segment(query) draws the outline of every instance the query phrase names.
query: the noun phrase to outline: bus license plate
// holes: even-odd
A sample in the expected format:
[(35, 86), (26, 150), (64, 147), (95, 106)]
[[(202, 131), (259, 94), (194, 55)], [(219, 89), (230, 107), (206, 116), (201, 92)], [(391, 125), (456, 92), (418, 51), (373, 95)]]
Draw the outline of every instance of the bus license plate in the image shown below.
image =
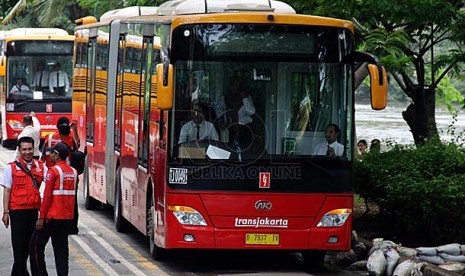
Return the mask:
[(245, 244), (248, 245), (279, 245), (279, 234), (268, 234), (250, 233), (246, 233), (245, 238)]

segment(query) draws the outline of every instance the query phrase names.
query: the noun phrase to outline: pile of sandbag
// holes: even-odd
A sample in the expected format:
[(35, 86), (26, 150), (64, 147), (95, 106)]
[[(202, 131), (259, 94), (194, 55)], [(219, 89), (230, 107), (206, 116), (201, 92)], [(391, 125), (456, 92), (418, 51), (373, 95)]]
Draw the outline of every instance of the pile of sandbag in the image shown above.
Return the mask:
[(437, 265), (447, 270), (456, 271), (465, 269), (465, 245), (461, 245), (457, 243), (453, 243), (435, 247), (420, 247), (416, 248), (417, 254), (416, 259)]
[(417, 253), (403, 247), (393, 242), (379, 238), (373, 240), (373, 246), (370, 251), (367, 266), (369, 275), (379, 276), (383, 275), (392, 276), (419, 276), (423, 275), (421, 271), (426, 264), (424, 263), (415, 263), (411, 258), (403, 262), (399, 263), (400, 257), (399, 250), (407, 256), (412, 256)]

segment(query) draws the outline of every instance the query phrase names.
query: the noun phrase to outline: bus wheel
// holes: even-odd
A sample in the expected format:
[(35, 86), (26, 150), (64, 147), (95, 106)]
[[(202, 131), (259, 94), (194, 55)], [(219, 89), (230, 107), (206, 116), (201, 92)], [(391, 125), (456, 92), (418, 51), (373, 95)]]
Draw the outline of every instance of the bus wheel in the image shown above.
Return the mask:
[(114, 201), (115, 199), (114, 206), (114, 218), (115, 228), (116, 228), (118, 232), (125, 232), (129, 229), (129, 224), (127, 220), (122, 216), (122, 202), (121, 181), (121, 170), (119, 167), (117, 170), (116, 179), (115, 194)]
[(324, 270), (324, 259), (326, 255), (326, 251), (316, 250), (312, 250), (314, 251), (306, 251), (302, 252), (302, 255), (304, 263), (304, 269), (307, 271), (319, 271)]
[(86, 164), (83, 175), (84, 188), (85, 206), (87, 210), (93, 210), (98, 209), (101, 205), (101, 203), (97, 200), (91, 197), (89, 191), (89, 172), (87, 164), (87, 161)]
[(154, 203), (153, 197), (151, 192), (149, 189), (147, 204), (147, 232), (149, 247), (150, 254), (154, 260), (164, 260), (166, 251), (162, 248), (158, 247), (155, 243), (154, 238), (154, 230), (155, 232), (154, 226), (156, 221)]

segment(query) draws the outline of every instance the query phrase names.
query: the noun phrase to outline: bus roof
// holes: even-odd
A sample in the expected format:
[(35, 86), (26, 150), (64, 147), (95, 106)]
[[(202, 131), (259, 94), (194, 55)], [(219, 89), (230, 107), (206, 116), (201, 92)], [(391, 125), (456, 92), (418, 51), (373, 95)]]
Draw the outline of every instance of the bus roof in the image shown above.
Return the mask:
[[(354, 32), (353, 22), (341, 19), (300, 14), (296, 14), (293, 8), (284, 2), (272, 0), (258, 0), (255, 2), (248, 0), (171, 0), (164, 3), (157, 8), (155, 7), (150, 11), (143, 8), (151, 8), (149, 7), (129, 7), (133, 14), (122, 12), (126, 9), (113, 10), (106, 13), (101, 17), (105, 22), (90, 23), (89, 25), (84, 24), (77, 27), (76, 31), (99, 27), (108, 25), (113, 20), (117, 19), (129, 23), (131, 22), (136, 23), (161, 22), (174, 23), (174, 26), (184, 24), (209, 23), (220, 22), (224, 23), (235, 22), (264, 23), (263, 17), (257, 17), (257, 15), (265, 13), (266, 14), (272, 13), (277, 14), (272, 23), (281, 24), (297, 24), (327, 26), (346, 28)], [(207, 13), (205, 13), (205, 2), (207, 5)], [(139, 11), (146, 14), (138, 15)], [(267, 24), (270, 21), (266, 19)]]
[(288, 14), (296, 14), (295, 10), (289, 5), (283, 2), (274, 0), (257, 0), (253, 1), (247, 0), (171, 0), (166, 2), (165, 2), (158, 7), (142, 6), (135, 6), (112, 10), (105, 12), (100, 18), (100, 23), (107, 23), (112, 21), (112, 20), (138, 16), (151, 15), (169, 16), (174, 15), (200, 14), (211, 13), (245, 12), (268, 12)]
[(157, 7), (139, 6), (131, 6), (133, 7), (128, 7), (120, 9), (112, 10), (105, 12), (100, 18), (100, 22), (104, 23), (109, 22), (115, 19), (118, 19), (124, 17), (128, 17), (146, 15), (153, 15), (157, 14)]
[(10, 30), (7, 32), (8, 37), (30, 36), (35, 36), (35, 35), (39, 36), (50, 35), (69, 35), (67, 31), (62, 29), (56, 28), (18, 28)]
[(269, 12), (291, 14), (296, 14), (295, 10), (289, 5), (281, 1), (269, 0), (257, 0), (253, 1), (247, 0), (172, 0), (165, 2), (158, 7), (158, 15), (179, 15), (190, 14), (213, 13), (238, 12)]
[(9, 32), (8, 30), (0, 30), (0, 39), (5, 39)]

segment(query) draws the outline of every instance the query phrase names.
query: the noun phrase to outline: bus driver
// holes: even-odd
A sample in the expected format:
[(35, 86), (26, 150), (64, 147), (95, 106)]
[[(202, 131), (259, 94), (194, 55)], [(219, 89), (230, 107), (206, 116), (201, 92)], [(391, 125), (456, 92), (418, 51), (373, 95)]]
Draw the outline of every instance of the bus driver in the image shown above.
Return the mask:
[(213, 140), (218, 140), (219, 138), (218, 134), (214, 126), (211, 122), (205, 120), (203, 116), (198, 107), (191, 112), (191, 121), (187, 122), (182, 126), (178, 143), (181, 144), (183, 143), (197, 141), (206, 139)]
[(340, 131), (339, 127), (335, 124), (330, 124), (326, 126), (325, 131), (325, 137), (327, 141), (319, 144), (316, 147), (314, 151), (314, 155), (339, 156), (342, 156), (344, 152), (344, 146), (341, 144), (337, 142), (338, 136), (339, 138)]

